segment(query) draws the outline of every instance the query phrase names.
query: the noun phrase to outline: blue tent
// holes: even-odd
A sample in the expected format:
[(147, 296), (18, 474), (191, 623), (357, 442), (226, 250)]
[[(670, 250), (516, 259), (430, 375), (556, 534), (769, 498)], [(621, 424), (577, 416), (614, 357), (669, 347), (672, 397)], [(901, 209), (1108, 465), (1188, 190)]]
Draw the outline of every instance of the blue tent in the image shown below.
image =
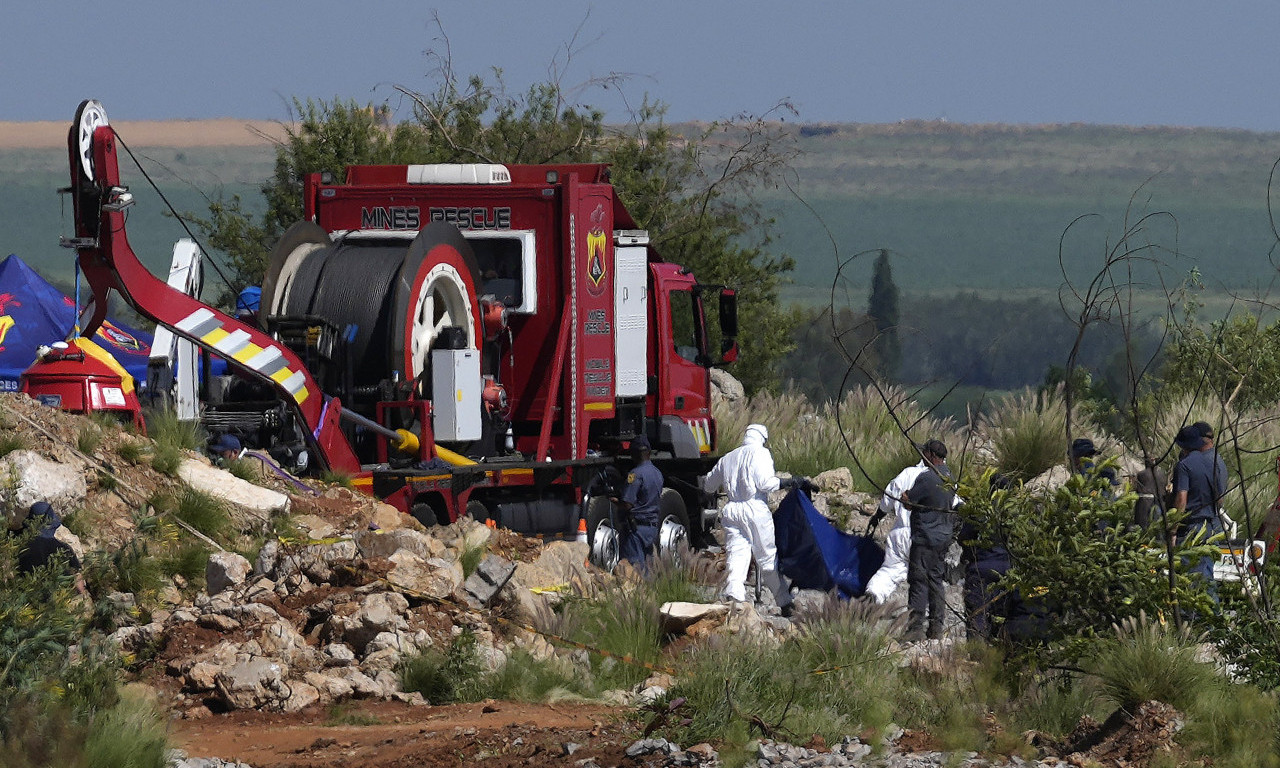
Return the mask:
[[(37, 347), (66, 339), (75, 325), (76, 309), (74, 301), (63, 294), (15, 255), (8, 255), (0, 264), (0, 391), (18, 391), (20, 374), (35, 361)], [(151, 351), (152, 335), (108, 319), (92, 338), (96, 343), (111, 354), (139, 382), (146, 382), (146, 371)]]
[(779, 505), (774, 517), (779, 569), (796, 588), (826, 591), (836, 588), (844, 598), (863, 595), (868, 580), (884, 561), (884, 550), (870, 537), (854, 535), (837, 530), (813, 505), (805, 493), (793, 488)]

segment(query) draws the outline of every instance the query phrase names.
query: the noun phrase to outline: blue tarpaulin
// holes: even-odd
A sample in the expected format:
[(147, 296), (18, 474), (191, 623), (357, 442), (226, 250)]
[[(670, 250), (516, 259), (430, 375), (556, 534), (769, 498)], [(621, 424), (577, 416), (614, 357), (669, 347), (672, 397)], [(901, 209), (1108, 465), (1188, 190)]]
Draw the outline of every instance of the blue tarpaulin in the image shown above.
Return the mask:
[(796, 588), (826, 591), (837, 589), (842, 597), (848, 598), (862, 595), (868, 581), (884, 561), (884, 549), (869, 537), (856, 535), (837, 530), (825, 516), (818, 512), (805, 493), (793, 488), (782, 501), (774, 515), (775, 533), (780, 570)]
[[(30, 268), (20, 257), (11, 254), (0, 262), (0, 390), (15, 391), (19, 388), (19, 377), (35, 360), (37, 347), (67, 339), (76, 324), (76, 303)], [(152, 335), (108, 319), (93, 337), (94, 341), (114, 357), (138, 382), (145, 382), (147, 365), (151, 351)]]

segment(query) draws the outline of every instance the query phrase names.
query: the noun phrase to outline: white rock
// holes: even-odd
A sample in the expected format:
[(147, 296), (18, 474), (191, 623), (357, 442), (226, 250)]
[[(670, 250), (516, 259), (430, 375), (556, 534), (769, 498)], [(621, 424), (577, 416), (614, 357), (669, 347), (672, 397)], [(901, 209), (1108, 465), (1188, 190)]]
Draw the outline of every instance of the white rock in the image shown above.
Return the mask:
[(86, 553), (86, 549), (78, 536), (70, 531), (65, 525), (58, 527), (55, 531), (54, 536), (56, 540), (66, 544), (71, 548), (79, 562), (84, 563)]
[(227, 589), (243, 585), (252, 568), (247, 559), (235, 552), (215, 552), (209, 556), (206, 568), (206, 581), (208, 594), (212, 596), (217, 595)]
[(326, 657), (326, 666), (347, 666), (356, 663), (356, 656), (353, 650), (347, 645), (340, 643), (332, 643), (324, 647), (324, 653)]
[(206, 493), (227, 503), (247, 510), (265, 520), (274, 514), (288, 512), (289, 500), (287, 495), (249, 483), (224, 470), (192, 458), (185, 458), (179, 468), (179, 478), (193, 489)]
[(30, 449), (11, 452), (0, 459), (0, 477), (7, 482), (12, 473), (17, 483), (10, 513), (9, 528), (14, 527), (14, 517), (18, 516), (18, 527), (25, 518), (30, 506), (39, 501), (46, 501), (56, 510), (69, 510), (81, 505), (88, 493), (83, 467), (49, 461)]
[(216, 678), (217, 688), (225, 704), (232, 709), (252, 709), (280, 703), (287, 697), (284, 686), (284, 669), (281, 664), (267, 659), (258, 658), (249, 661), (239, 662), (219, 672)]
[(397, 551), (406, 550), (424, 559), (441, 556), (445, 550), (444, 544), (432, 536), (407, 528), (363, 531), (355, 535), (361, 555), (366, 558), (389, 558)]
[(701, 620), (708, 618), (725, 616), (729, 610), (729, 605), (717, 603), (708, 604), (685, 602), (669, 602), (663, 604), (660, 609), (660, 617), (663, 624), (664, 631), (670, 633), (679, 633)]
[(835, 469), (825, 471), (817, 475), (813, 480), (814, 484), (821, 490), (828, 493), (845, 493), (851, 491), (853, 487), (853, 477), (851, 471), (846, 467), (840, 467)]
[(290, 693), (289, 697), (284, 703), (281, 710), (287, 713), (297, 712), (319, 701), (320, 694), (317, 688), (305, 682), (292, 680), (287, 683)]

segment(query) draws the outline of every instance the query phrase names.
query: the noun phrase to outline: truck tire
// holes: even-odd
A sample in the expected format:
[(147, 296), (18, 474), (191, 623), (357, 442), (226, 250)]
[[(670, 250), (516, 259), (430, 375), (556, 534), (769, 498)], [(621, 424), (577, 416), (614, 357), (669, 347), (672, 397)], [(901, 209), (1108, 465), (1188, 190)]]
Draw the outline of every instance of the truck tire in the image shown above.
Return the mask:
[(478, 500), (472, 500), (467, 503), (465, 511), (465, 516), (469, 517), (478, 522), (483, 523), (492, 518), (492, 515), (487, 505)]
[(659, 520), (658, 555), (671, 555), (678, 558), (691, 546), (691, 529), (686, 504), (679, 492), (672, 488), (664, 488), (659, 499)]
[(606, 497), (592, 497), (588, 503), (586, 513), (587, 531), (590, 562), (611, 573), (619, 561), (619, 536), (612, 519), (611, 511), (612, 503)]

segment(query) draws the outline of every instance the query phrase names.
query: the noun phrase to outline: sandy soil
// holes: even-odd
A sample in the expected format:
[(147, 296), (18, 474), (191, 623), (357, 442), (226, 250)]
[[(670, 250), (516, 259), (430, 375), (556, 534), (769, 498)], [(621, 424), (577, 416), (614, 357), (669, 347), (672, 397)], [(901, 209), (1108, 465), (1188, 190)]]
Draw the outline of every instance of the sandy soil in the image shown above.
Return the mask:
[[(423, 766), (461, 766), (483, 761), (487, 768), (562, 766), (590, 756), (602, 765), (619, 765), (625, 748), (640, 735), (622, 719), (623, 711), (598, 704), (535, 705), (509, 702), (494, 702), (436, 707), (416, 707), (390, 702), (348, 704), (339, 714), (325, 708), (289, 715), (239, 711), (198, 720), (176, 720), (173, 740), (192, 757), (216, 757), (239, 760), (258, 768), (412, 768)], [(364, 725), (341, 724), (343, 712), (348, 720), (356, 716), (375, 723)]]
[[(284, 136), (284, 128), (281, 123), (270, 121), (255, 121), (224, 118), (225, 119), (190, 121), (145, 121), (123, 122), (116, 125), (122, 136), (129, 136), (129, 144), (136, 146), (199, 147), (227, 146), (237, 147), (266, 145)], [(0, 122), (0, 149), (49, 149), (65, 147), (70, 120), (64, 121), (18, 122)]]

